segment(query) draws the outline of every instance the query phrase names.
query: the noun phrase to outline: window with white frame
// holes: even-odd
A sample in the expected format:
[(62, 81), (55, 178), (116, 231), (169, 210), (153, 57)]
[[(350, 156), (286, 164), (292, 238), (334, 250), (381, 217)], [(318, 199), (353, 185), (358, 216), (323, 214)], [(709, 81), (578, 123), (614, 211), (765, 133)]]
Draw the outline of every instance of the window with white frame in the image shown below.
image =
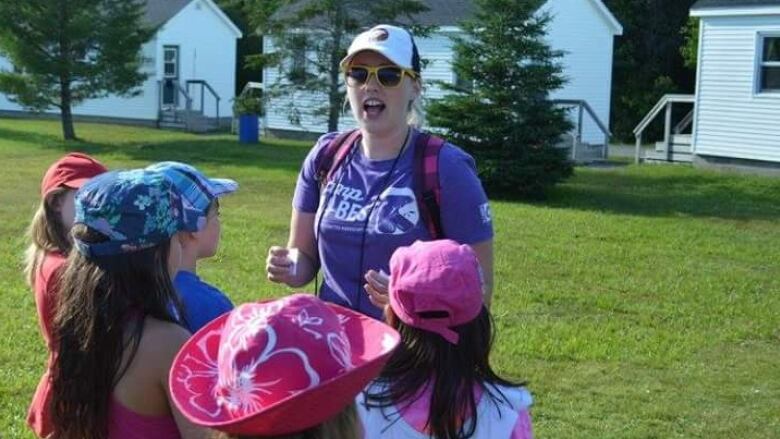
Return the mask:
[(778, 35), (767, 35), (761, 37), (759, 48), (760, 50), (760, 63), (758, 67), (758, 92), (780, 92), (780, 34)]
[(178, 78), (178, 64), (179, 60), (178, 58), (179, 50), (179, 46), (164, 46), (163, 51), (163, 69), (165, 78)]

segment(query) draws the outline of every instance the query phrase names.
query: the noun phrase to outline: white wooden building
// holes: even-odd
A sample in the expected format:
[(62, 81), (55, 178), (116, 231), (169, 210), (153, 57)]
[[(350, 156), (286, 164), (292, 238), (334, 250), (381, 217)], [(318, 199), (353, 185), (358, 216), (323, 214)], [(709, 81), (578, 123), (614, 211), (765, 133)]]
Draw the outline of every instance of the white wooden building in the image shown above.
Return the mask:
[[(599, 119), (609, 126), (614, 37), (622, 34), (622, 26), (600, 0), (548, 0), (539, 10), (548, 12), (553, 16), (547, 32), (551, 48), (567, 52), (562, 61), (568, 83), (550, 98), (556, 99), (579, 100), (587, 102)], [(416, 42), (422, 58), (428, 61), (421, 74), (426, 84), (425, 99), (434, 99), (442, 96), (442, 90), (430, 84), (437, 80), (453, 83), (457, 81), (451, 65), (453, 59), (452, 42), (448, 37), (459, 32), (457, 23), (473, 14), (474, 8), (469, 0), (426, 0), (430, 11), (414, 17), (421, 24), (438, 26), (438, 31), (428, 38), (417, 38)], [(264, 126), (273, 130), (298, 131), (320, 133), (328, 129), (325, 119), (302, 115), (299, 125), (291, 123), (287, 109), (290, 100), (294, 100), (297, 107), (314, 108), (327, 101), (327, 97), (301, 93), (296, 95), (270, 99), (267, 105)], [(588, 115), (583, 118), (583, 140), (593, 143), (603, 143), (604, 135)], [(263, 84), (270, 85), (279, 80), (279, 69), (274, 67), (264, 69)], [(340, 120), (339, 129), (345, 129), (356, 125), (348, 111)], [(264, 51), (268, 53), (274, 51), (273, 40), (267, 37), (264, 42)], [(368, 28), (375, 23), (366, 23)]]
[[(141, 86), (141, 94), (130, 98), (114, 96), (86, 101), (73, 108), (74, 116), (82, 117), (184, 127), (198, 131), (207, 129), (219, 119), (229, 119), (232, 114), (232, 100), (235, 95), (236, 48), (237, 40), (243, 36), (236, 26), (212, 0), (147, 0), (145, 18), (146, 24), (160, 27), (151, 40), (141, 48), (145, 61), (142, 68), (149, 76)], [(16, 112), (24, 110), (0, 92), (0, 112)], [(0, 55), (0, 69), (12, 69), (11, 63)]]
[(695, 158), (703, 160), (725, 158), (780, 163), (780, 0), (699, 0), (692, 8), (691, 15), (700, 18), (700, 30), (695, 105), (692, 138), (692, 148)]

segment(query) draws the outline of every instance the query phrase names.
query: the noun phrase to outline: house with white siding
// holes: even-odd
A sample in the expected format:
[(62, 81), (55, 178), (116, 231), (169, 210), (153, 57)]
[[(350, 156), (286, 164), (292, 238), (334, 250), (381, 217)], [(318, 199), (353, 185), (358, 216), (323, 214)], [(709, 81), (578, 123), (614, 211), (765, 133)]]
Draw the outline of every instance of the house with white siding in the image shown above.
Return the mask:
[[(568, 83), (551, 97), (568, 103), (585, 101), (592, 111), (593, 117), (586, 113), (582, 118), (581, 135), (583, 141), (603, 144), (605, 136), (595, 119), (599, 119), (603, 128), (607, 128), (610, 117), (610, 107), (614, 37), (622, 34), (622, 27), (601, 0), (547, 0), (539, 10), (552, 14), (547, 37), (552, 48), (566, 52), (562, 62)], [(436, 99), (445, 93), (433, 83), (437, 80), (455, 84), (458, 79), (452, 70), (453, 54), (451, 36), (460, 33), (458, 22), (473, 15), (474, 7), (469, 0), (428, 0), (423, 2), (431, 9), (415, 16), (415, 21), (424, 25), (437, 26), (438, 30), (429, 37), (415, 39), (421, 56), (426, 61), (422, 73), (425, 86), (424, 99)], [(327, 97), (310, 94), (300, 95), (270, 98), (267, 103), (264, 126), (272, 130), (321, 133), (327, 130), (325, 119), (302, 114), (297, 124), (290, 121), (288, 109), (290, 101), (294, 99), (297, 107), (316, 107), (327, 101)], [(264, 70), (263, 82), (268, 86), (280, 80), (279, 68), (271, 67)], [(343, 130), (356, 125), (348, 111), (340, 120), (339, 129)], [(264, 53), (271, 53), (274, 49), (273, 39), (267, 37), (264, 41)], [(576, 123), (578, 118), (577, 111), (572, 111)], [(377, 23), (366, 23), (367, 29)]]
[(716, 164), (725, 162), (758, 166), (780, 164), (780, 0), (700, 0), (692, 6), (691, 15), (700, 19), (699, 49), (692, 137), (692, 150), (695, 162)]
[[(147, 0), (144, 20), (146, 24), (158, 29), (153, 38), (142, 47), (143, 69), (148, 76), (141, 86), (141, 93), (134, 97), (111, 96), (86, 101), (72, 108), (75, 118), (118, 121), (185, 128), (195, 131), (202, 131), (218, 125), (220, 121), (229, 121), (232, 115), (232, 100), (235, 94), (236, 50), (237, 40), (243, 36), (238, 28), (212, 0)], [(25, 110), (0, 92), (0, 114), (20, 113)], [(9, 61), (0, 55), (0, 70), (13, 68)]]

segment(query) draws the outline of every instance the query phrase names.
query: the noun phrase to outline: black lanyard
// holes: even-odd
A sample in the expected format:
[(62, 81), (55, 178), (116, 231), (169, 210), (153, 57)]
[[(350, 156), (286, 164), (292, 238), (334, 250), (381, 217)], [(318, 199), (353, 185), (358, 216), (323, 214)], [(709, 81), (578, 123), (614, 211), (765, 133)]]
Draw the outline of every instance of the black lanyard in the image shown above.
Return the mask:
[[(362, 284), (363, 268), (365, 256), (365, 244), (367, 237), (367, 231), (371, 216), (380, 199), (382, 193), (386, 191), (391, 182), (392, 176), (396, 169), (401, 157), (405, 150), (409, 140), (411, 132), (411, 127), (407, 131), (405, 139), (399, 152), (395, 158), (390, 169), (386, 174), (380, 190), (370, 205), (364, 221), (361, 239), (360, 252), (356, 292), (356, 302), (355, 309), (359, 311), (362, 300)], [(345, 170), (352, 161), (359, 146), (353, 145), (352, 150), (339, 171), (339, 176), (334, 187), (330, 194), (326, 194), (323, 205), (323, 210), (318, 219), (315, 237), (315, 245), (319, 253), (319, 238), (321, 231), (321, 223), (332, 197), (335, 192), (337, 187), (341, 184), (345, 174)], [(315, 295), (319, 296), (319, 283), (315, 275)]]

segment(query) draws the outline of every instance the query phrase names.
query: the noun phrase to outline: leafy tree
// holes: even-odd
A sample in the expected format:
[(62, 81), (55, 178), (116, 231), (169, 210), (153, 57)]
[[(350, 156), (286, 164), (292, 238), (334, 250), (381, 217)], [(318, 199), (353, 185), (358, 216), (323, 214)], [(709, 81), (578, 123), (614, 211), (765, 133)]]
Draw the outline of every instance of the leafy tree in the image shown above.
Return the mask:
[(450, 94), (429, 104), (428, 114), (431, 125), (443, 128), (448, 139), (468, 150), (476, 159), (480, 176), (487, 190), (493, 195), (541, 198), (548, 188), (572, 174), (572, 165), (565, 156), (565, 151), (555, 147), (561, 137), (571, 126), (563, 109), (556, 108), (548, 98), (551, 92), (563, 86), (565, 82), (560, 61), (563, 52), (552, 50), (545, 41), (546, 28), (551, 19), (549, 15), (535, 13), (540, 5), (539, 0), (475, 0), (476, 12), (474, 18), (461, 23), (465, 35), (454, 37), (454, 69), (461, 82), (470, 86), (441, 84)]
[[(367, 2), (360, 0), (275, 0), (263, 1), (233, 0), (232, 4), (240, 6), (252, 27), (265, 37), (271, 37), (274, 44), (273, 52), (250, 56), (247, 60), (250, 64), (261, 67), (277, 67), (280, 72), (280, 81), (275, 84), (265, 84), (268, 96), (293, 96), (297, 93), (318, 94), (327, 97), (323, 105), (315, 108), (299, 107), (295, 99), (291, 99), (288, 111), (291, 122), (298, 123), (301, 115), (305, 113), (327, 120), (329, 131), (336, 131), (344, 97), (343, 82), (340, 75), (339, 65), (353, 36), (364, 28), (381, 23), (392, 24), (400, 22), (414, 23), (414, 16), (429, 9), (420, 0), (402, 0)], [(426, 34), (431, 28), (412, 26), (416, 34)]]
[(633, 140), (633, 129), (664, 93), (693, 92), (695, 72), (684, 65), (680, 50), (684, 40), (680, 30), (687, 22), (690, 8), (696, 0), (603, 0), (624, 27), (624, 34), (616, 40), (613, 77), (612, 116), (611, 127), (616, 137), (625, 141)]
[(9, 59), (14, 67), (14, 71), (0, 71), (0, 90), (26, 108), (41, 111), (53, 107), (60, 108), (63, 134), (66, 140), (76, 139), (71, 108), (87, 99), (103, 97), (111, 94), (130, 96), (140, 93), (137, 88), (147, 77), (139, 71), (142, 65), (141, 46), (152, 37), (154, 31), (142, 24), (145, 2), (141, 0), (28, 0), (20, 1), (2, 0), (0, 4), (0, 53)]
[(683, 27), (682, 32), (684, 39), (684, 43), (680, 50), (685, 66), (691, 69), (695, 70), (697, 66), (698, 58), (699, 32), (700, 20), (696, 17), (690, 17), (686, 25)]
[[(248, 82), (262, 82), (263, 78), (262, 68), (246, 63), (246, 56), (262, 52), (262, 35), (257, 34), (254, 29), (250, 24), (248, 18), (245, 13), (245, 3), (252, 0), (216, 0), (217, 3), (239, 29), (241, 30), (243, 37), (237, 41), (235, 95), (237, 96), (241, 93)], [(261, 3), (267, 4), (273, 1), (265, 0)]]

